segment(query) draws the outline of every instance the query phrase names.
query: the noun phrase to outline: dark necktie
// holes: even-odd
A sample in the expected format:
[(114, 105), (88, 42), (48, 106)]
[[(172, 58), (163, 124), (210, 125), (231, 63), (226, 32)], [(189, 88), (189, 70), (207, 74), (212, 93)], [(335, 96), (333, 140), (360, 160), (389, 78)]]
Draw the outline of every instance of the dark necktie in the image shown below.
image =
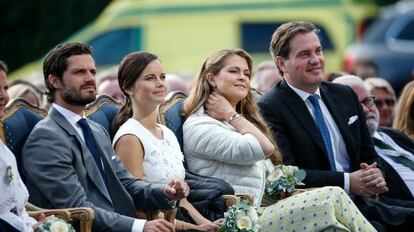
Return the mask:
[(105, 176), (99, 148), (95, 138), (89, 125), (86, 119), (82, 118), (78, 121), (78, 125), (82, 128), (82, 130), (84, 137), (85, 142), (88, 149), (92, 155), (104, 180), (106, 179)]
[(373, 137), (373, 141), (375, 146), (382, 150), (386, 151), (387, 150), (392, 152), (392, 153), (397, 155), (398, 156), (387, 155), (387, 152), (382, 153), (384, 154), (395, 162), (403, 165), (409, 168), (414, 171), (414, 161), (413, 161), (409, 159), (399, 152), (393, 147), (389, 145), (383, 141), (377, 138)]
[(335, 163), (332, 145), (329, 130), (325, 121), (324, 118), (322, 111), (320, 107), (318, 100), (319, 96), (315, 94), (309, 96), (309, 99), (313, 107), (314, 115), (317, 126), (322, 136), (325, 146), (327, 152), (328, 158), (331, 168), (332, 171), (336, 171)]

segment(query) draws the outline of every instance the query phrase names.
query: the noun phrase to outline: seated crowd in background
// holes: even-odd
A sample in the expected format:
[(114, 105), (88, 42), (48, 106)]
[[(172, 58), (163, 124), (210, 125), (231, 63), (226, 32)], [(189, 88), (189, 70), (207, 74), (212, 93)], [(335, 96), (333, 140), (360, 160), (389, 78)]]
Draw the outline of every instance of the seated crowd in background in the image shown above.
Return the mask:
[(118, 101), (122, 104), (125, 100), (125, 97), (120, 88), (118, 82), (117, 74), (118, 72), (118, 67), (116, 66), (102, 72), (98, 74), (96, 78), (98, 83), (97, 84), (97, 94), (102, 95), (107, 95)]
[(40, 89), (31, 83), (27, 81), (23, 80), (15, 80), (11, 82), (10, 81), (9, 87), (7, 91), (9, 95), (10, 99), (11, 99), (19, 97), (24, 99), (31, 104), (37, 106), (43, 106), (43, 97)]
[[(171, 130), (157, 122), (159, 105), (163, 103), (169, 87), (161, 62), (156, 55), (146, 52), (131, 53), (124, 58), (119, 67), (105, 74), (97, 88), (95, 78), (96, 70), (90, 46), (80, 43), (70, 43), (57, 46), (49, 52), (44, 61), (44, 80), (51, 108), (47, 117), (36, 125), (23, 148), (23, 167), (27, 188), (22, 182), (12, 153), (4, 144), (0, 144), (2, 152), (0, 171), (5, 174), (2, 184), (7, 194), (0, 194), (0, 228), (10, 228), (20, 231), (30, 231), (38, 225), (33, 218), (28, 217), (24, 207), (30, 194), (30, 202), (45, 208), (91, 207), (95, 212), (93, 231), (167, 231), (182, 230), (217, 231), (223, 220), (207, 216), (188, 199), (191, 187), (185, 182), (186, 174), (183, 162), (186, 161), (190, 172), (224, 180), (238, 193), (248, 193), (254, 196), (254, 207), (265, 206), (259, 222), (263, 231), (290, 231), (335, 229), (339, 231), (385, 231), (410, 228), (414, 222), (414, 166), (413, 83), (406, 84), (394, 112), (396, 97), (391, 86), (381, 78), (371, 78), (377, 71), (362, 62), (358, 71), (365, 81), (355, 76), (332, 75), (332, 81), (350, 86), (354, 91), (340, 85), (322, 82), (324, 58), (314, 25), (306, 22), (290, 22), (279, 27), (272, 37), (271, 52), (277, 66), (266, 63), (259, 66), (252, 81), (252, 58), (243, 49), (222, 49), (207, 57), (184, 104), (183, 114), (186, 119), (183, 127), (184, 151), (181, 151), (177, 139)], [(266, 171), (283, 162), (306, 169), (306, 186), (318, 188), (278, 201), (267, 198), (264, 194)], [(103, 127), (84, 116), (85, 106), (95, 100), (97, 93), (108, 94), (122, 102), (123, 106), (113, 122), (114, 141)], [(8, 91), (14, 97), (23, 97), (35, 105), (42, 105), (41, 94), (33, 85), (18, 81)], [(178, 208), (176, 225), (161, 219), (150, 221), (142, 220), (148, 210), (171, 209), (178, 200)], [(7, 68), (0, 61), (0, 117), (8, 100), (6, 78)], [(257, 90), (268, 93), (255, 99), (250, 85), (254, 80)], [(210, 179), (210, 186), (220, 186), (219, 180)], [(390, 126), (393, 119), (396, 130), (384, 127)], [(187, 87), (181, 78), (178, 85)], [(342, 104), (332, 108), (333, 102)]]

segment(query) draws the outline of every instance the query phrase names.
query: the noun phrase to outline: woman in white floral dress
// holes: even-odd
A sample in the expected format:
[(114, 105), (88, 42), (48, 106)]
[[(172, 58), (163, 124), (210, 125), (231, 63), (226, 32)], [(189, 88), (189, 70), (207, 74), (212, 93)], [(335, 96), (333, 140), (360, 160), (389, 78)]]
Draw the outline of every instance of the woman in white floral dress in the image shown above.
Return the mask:
[[(117, 131), (114, 137), (113, 144), (116, 152), (120, 157), (123, 162), (125, 167), (137, 178), (144, 179), (150, 183), (165, 184), (171, 179), (176, 177), (184, 179), (185, 175), (185, 170), (183, 164), (183, 155), (176, 137), (173, 132), (166, 127), (157, 123), (158, 109), (159, 104), (163, 103), (165, 98), (167, 86), (166, 87), (165, 76), (161, 63), (157, 57), (153, 54), (145, 52), (136, 52), (128, 55), (124, 58), (119, 67), (118, 76), (119, 84), (127, 100), (113, 121), (113, 131)], [(219, 227), (220, 221), (212, 222), (205, 218), (185, 199), (180, 201), (180, 210), (185, 209), (185, 214), (191, 216), (182, 219), (187, 221), (177, 221), (176, 226), (177, 230), (215, 231)]]

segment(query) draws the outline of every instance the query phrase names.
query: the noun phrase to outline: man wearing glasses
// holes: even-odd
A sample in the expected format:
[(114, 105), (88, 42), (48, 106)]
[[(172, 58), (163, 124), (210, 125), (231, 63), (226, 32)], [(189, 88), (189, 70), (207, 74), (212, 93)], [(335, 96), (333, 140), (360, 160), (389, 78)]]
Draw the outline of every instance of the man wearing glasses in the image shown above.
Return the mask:
[(392, 124), (395, 102), (396, 104), (396, 99), (395, 92), (390, 84), (384, 79), (375, 77), (371, 77), (364, 80), (364, 82), (369, 91), (375, 98), (375, 105), (378, 110), (379, 114), (379, 125), (382, 127), (390, 127)]
[[(395, 199), (409, 201), (414, 201), (414, 142), (404, 134), (397, 130), (391, 128), (379, 127), (380, 116), (375, 102), (375, 98), (371, 96), (366, 86), (362, 80), (358, 77), (349, 75), (340, 77), (334, 80), (334, 82), (350, 86), (357, 94), (363, 108), (365, 115), (368, 129), (373, 139), (374, 145), (378, 155), (383, 159), (383, 167), (386, 173), (385, 177), (389, 191), (383, 195), (395, 202)], [(412, 205), (414, 202), (404, 202), (405, 205)]]

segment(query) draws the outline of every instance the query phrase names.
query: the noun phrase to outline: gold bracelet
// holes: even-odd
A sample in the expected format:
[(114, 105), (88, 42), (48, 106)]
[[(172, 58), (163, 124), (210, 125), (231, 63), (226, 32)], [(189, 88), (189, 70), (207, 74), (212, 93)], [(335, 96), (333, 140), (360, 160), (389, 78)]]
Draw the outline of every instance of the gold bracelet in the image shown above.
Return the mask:
[(241, 118), (241, 115), (236, 112), (236, 113), (233, 114), (230, 118), (228, 122), (229, 123), (231, 123), (233, 120)]

